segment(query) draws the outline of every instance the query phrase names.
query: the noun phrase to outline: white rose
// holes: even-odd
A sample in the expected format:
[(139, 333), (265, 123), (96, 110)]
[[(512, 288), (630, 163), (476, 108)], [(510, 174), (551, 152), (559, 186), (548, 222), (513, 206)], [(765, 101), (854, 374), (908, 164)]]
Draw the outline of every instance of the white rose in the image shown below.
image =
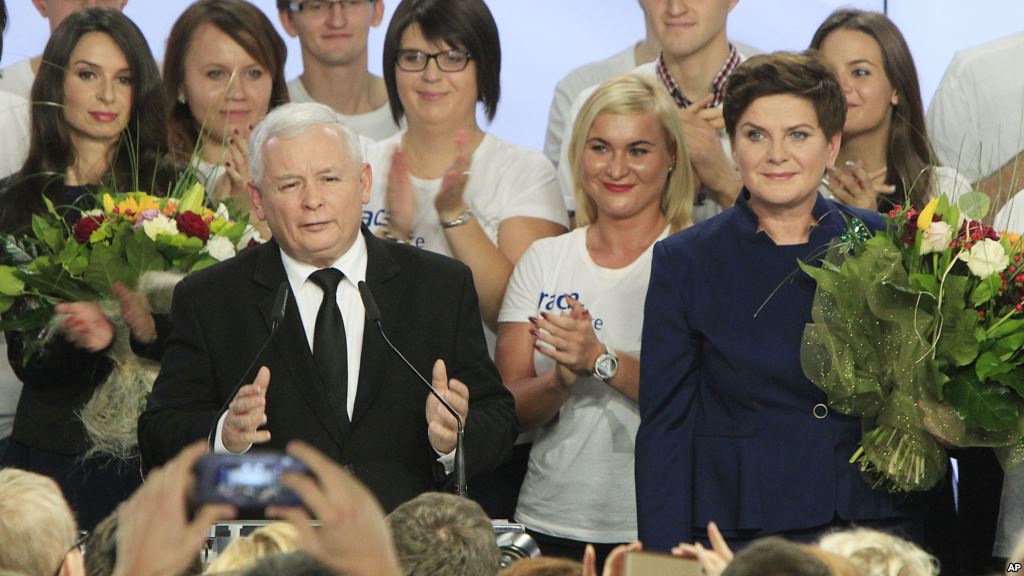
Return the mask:
[(146, 234), (151, 240), (156, 241), (158, 235), (163, 234), (176, 235), (178, 232), (176, 221), (162, 214), (158, 214), (154, 219), (146, 220), (143, 224), (143, 228)]
[(971, 273), (980, 278), (986, 278), (993, 274), (1003, 271), (1009, 265), (1009, 259), (1002, 245), (997, 241), (987, 238), (972, 246), (969, 252), (965, 251), (960, 253), (959, 259), (966, 262)]
[(255, 240), (259, 244), (265, 243), (265, 240), (257, 229), (250, 224), (246, 226), (246, 228), (238, 243), (236, 245), (236, 249), (239, 251), (243, 250), (248, 247), (251, 240)]
[(923, 255), (934, 252), (941, 252), (947, 249), (952, 239), (952, 227), (944, 221), (937, 221), (931, 223), (927, 230), (923, 231), (920, 253)]
[(217, 260), (222, 261), (234, 257), (236, 253), (234, 246), (228, 238), (221, 236), (213, 236), (207, 243), (205, 250), (208, 254)]

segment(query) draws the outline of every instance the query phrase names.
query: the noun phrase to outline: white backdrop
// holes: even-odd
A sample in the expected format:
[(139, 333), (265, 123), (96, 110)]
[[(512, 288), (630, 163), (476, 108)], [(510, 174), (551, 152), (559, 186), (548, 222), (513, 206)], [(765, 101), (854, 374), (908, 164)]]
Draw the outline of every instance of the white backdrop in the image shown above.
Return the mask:
[[(489, 129), (501, 137), (532, 148), (542, 149), (548, 110), (556, 81), (574, 67), (616, 53), (643, 35), (642, 13), (635, 0), (488, 0), (500, 30), (503, 51), (502, 98), (496, 119)], [(889, 16), (902, 28), (915, 57), (926, 105), (954, 51), (1019, 31), (1024, 25), (1024, 3), (1019, 0), (898, 0), (853, 0), (741, 0), (730, 17), (730, 36), (766, 51), (784, 49), (798, 50), (805, 48), (818, 24), (837, 6), (850, 6), (881, 11), (886, 3)], [(46, 21), (39, 16), (29, 0), (7, 0), (9, 20), (1, 65), (41, 53), (49, 33)], [(130, 0), (125, 11), (143, 30), (159, 60), (163, 54), (166, 37), (174, 20), (188, 3), (182, 0)], [(370, 51), (371, 69), (379, 73), (384, 30), (397, 1), (386, 0), (386, 18), (380, 29), (372, 31)], [(287, 73), (289, 79), (301, 73), (301, 60), (297, 41), (287, 38), (289, 54)], [(280, 30), (274, 0), (254, 0), (267, 13)]]

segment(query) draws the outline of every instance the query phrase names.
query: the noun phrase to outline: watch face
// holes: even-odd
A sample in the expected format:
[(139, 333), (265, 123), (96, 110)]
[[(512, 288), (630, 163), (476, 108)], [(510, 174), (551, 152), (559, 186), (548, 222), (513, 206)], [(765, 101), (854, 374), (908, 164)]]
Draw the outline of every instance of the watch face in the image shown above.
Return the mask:
[(606, 381), (615, 376), (618, 366), (618, 362), (615, 356), (606, 353), (599, 356), (596, 362), (594, 371), (596, 376), (601, 379)]

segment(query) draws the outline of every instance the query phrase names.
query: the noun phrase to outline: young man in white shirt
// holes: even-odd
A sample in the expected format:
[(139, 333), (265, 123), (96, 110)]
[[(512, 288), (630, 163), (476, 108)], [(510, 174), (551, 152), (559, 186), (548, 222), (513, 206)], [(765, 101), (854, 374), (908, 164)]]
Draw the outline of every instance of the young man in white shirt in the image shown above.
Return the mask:
[(370, 29), (380, 25), (384, 12), (384, 0), (278, 0), (277, 5), (282, 26), (291, 37), (299, 37), (303, 63), (303, 73), (288, 84), (289, 96), (292, 102), (321, 102), (343, 115), (349, 126), (358, 133), (373, 140), (382, 140), (400, 130), (391, 117), (386, 87), (383, 78), (370, 74), (368, 67), (368, 37)]
[[(991, 198), (995, 212), (1024, 187), (1024, 77), (1017, 73), (1018, 64), (1024, 56), (1024, 31), (957, 52), (948, 66), (930, 103), (927, 115), (927, 128), (938, 160), (944, 165), (954, 167)], [(1005, 226), (1005, 222), (996, 219), (997, 224)]]
[[(48, 20), (51, 34), (67, 16), (87, 7), (102, 6), (123, 10), (128, 0), (31, 0), (42, 17)], [(41, 55), (33, 58), (22, 60), (0, 70), (0, 90), (12, 93), (26, 99), (30, 98), (31, 88), (41, 63)]]

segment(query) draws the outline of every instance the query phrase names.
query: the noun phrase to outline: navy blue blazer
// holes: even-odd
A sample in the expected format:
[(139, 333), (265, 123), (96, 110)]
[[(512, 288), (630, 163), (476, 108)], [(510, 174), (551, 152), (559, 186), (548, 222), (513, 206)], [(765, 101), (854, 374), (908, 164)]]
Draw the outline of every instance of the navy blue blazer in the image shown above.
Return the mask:
[(778, 246), (758, 228), (758, 219), (747, 203), (750, 194), (744, 190), (736, 205), (713, 218), (661, 241), (654, 248), (651, 280), (645, 306), (639, 394), (641, 421), (636, 442), (636, 480), (639, 536), (647, 549), (667, 550), (680, 542), (692, 542), (694, 528), (702, 529), (713, 519), (724, 532), (752, 537), (826, 525), (835, 519), (852, 520), (902, 518), (918, 513), (915, 502), (872, 489), (849, 460), (861, 438), (860, 420), (829, 411), (824, 418), (815, 417), (815, 407), (826, 403), (826, 395), (803, 375), (799, 354), (805, 324), (810, 322), (815, 282), (797, 268), (797, 259), (817, 263), (824, 247), (847, 228), (842, 212), (852, 213), (877, 230), (882, 224), (878, 214), (843, 207), (819, 196), (813, 210), (818, 222), (805, 245)]

